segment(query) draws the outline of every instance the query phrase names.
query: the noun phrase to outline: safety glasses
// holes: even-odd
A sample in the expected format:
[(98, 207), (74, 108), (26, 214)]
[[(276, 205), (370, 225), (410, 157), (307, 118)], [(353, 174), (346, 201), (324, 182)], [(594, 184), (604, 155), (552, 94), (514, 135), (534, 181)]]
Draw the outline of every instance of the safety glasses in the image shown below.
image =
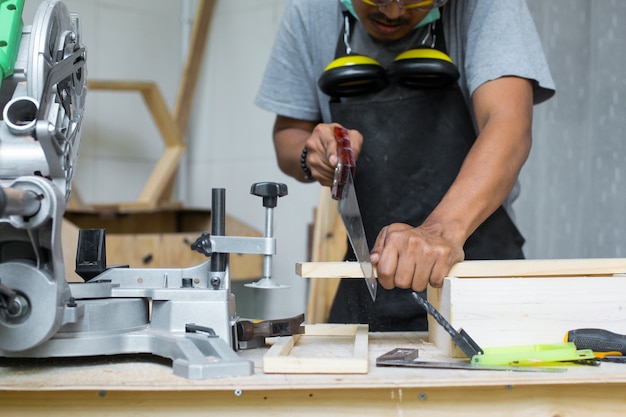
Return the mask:
[(382, 7), (380, 8), (389, 6), (392, 2), (396, 1), (400, 7), (407, 9), (415, 9), (427, 11), (437, 7), (441, 6), (447, 2), (447, 0), (361, 0), (362, 2), (371, 6)]

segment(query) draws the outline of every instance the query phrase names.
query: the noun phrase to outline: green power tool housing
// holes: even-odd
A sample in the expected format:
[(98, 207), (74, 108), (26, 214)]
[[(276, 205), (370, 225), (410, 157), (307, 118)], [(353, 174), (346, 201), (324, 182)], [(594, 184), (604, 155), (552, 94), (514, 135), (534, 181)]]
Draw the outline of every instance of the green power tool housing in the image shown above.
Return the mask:
[(12, 75), (13, 73), (22, 33), (23, 25), (22, 14), (25, 0), (0, 0), (0, 88), (3, 79)]

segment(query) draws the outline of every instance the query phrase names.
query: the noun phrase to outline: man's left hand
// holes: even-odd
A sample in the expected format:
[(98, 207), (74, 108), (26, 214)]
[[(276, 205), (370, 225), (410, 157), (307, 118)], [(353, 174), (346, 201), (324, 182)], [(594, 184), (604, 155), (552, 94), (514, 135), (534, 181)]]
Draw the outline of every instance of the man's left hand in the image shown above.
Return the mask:
[(383, 228), (379, 234), (371, 253), (372, 263), (377, 266), (378, 279), (382, 287), (386, 289), (401, 288), (411, 288), (416, 291), (424, 291), (428, 284), (438, 288), (442, 286), (444, 277), (448, 274), (452, 266), (465, 258), (462, 243), (457, 243), (445, 237), (443, 232), (437, 227), (422, 226), (416, 227), (401, 223), (394, 223)]

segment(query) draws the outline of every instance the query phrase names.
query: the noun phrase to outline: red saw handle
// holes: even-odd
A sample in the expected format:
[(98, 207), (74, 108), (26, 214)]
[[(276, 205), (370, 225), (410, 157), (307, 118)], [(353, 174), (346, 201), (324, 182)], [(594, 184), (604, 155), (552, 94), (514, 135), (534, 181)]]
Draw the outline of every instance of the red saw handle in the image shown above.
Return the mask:
[(337, 144), (338, 163), (335, 172), (332, 189), (332, 198), (336, 200), (342, 199), (344, 195), (344, 190), (345, 186), (348, 182), (349, 175), (354, 176), (356, 164), (347, 129), (340, 127), (335, 127), (334, 130), (335, 137)]

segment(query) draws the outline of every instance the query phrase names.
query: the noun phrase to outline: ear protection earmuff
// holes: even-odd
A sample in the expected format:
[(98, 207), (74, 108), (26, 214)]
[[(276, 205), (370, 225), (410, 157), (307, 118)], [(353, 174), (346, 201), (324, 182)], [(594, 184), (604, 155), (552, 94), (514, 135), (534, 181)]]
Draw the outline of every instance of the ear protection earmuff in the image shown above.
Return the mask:
[(460, 74), (456, 66), (448, 55), (436, 49), (430, 48), (418, 48), (406, 51), (399, 55), (390, 66), (386, 73), (390, 80), (395, 83), (408, 87), (415, 88), (426, 88), (441, 87), (452, 84), (458, 80)]
[(459, 77), (459, 71), (448, 55), (438, 50), (430, 48), (419, 48), (406, 51), (399, 55), (386, 71), (375, 59), (361, 55), (350, 55), (338, 58), (328, 65), (318, 80), (318, 85), (325, 94), (334, 97), (347, 97), (377, 92), (383, 89), (391, 82), (411, 88), (435, 88), (453, 84)]
[(323, 92), (328, 95), (338, 97), (347, 97), (365, 94), (379, 91), (386, 87), (388, 83), (385, 70), (378, 61), (372, 58), (361, 55), (349, 55), (333, 60), (325, 69), (318, 81), (318, 85)]
[(409, 50), (398, 55), (387, 70), (375, 59), (362, 55), (353, 55), (349, 46), (351, 17), (346, 13), (344, 23), (344, 33), (343, 40), (345, 44), (347, 55), (336, 59), (327, 66), (318, 81), (319, 88), (326, 94), (332, 97), (347, 97), (377, 92), (383, 89), (391, 82), (411, 88), (432, 88), (446, 86), (456, 82), (459, 77), (459, 72), (449, 56), (441, 51), (432, 47), (425, 46)]

